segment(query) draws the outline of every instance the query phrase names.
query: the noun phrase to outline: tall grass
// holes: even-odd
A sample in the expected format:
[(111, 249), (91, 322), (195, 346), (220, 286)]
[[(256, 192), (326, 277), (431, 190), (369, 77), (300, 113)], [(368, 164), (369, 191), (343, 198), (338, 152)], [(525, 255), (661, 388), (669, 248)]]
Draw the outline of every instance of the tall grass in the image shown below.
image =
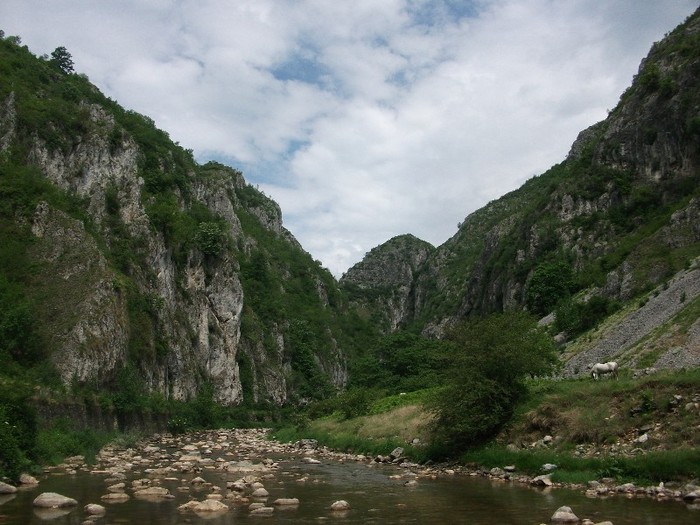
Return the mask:
[(79, 455), (83, 455), (88, 463), (94, 463), (97, 454), (101, 448), (116, 437), (117, 433), (100, 431), (88, 428), (79, 429), (75, 428), (67, 421), (59, 420), (51, 428), (42, 429), (37, 432), (35, 449), (37, 461), (42, 464), (58, 464), (67, 457)]
[[(387, 455), (396, 447), (404, 447), (404, 454), (415, 461), (424, 461), (429, 459), (428, 434), (426, 427), (431, 419), (419, 405), (404, 405), (376, 414), (347, 420), (336, 414), (308, 422), (301, 426), (287, 426), (273, 432), (272, 437), (280, 441), (289, 442), (304, 438), (316, 439), (321, 444), (338, 451), (370, 455)], [(418, 438), (420, 443), (417, 447), (412, 445), (413, 438)]]

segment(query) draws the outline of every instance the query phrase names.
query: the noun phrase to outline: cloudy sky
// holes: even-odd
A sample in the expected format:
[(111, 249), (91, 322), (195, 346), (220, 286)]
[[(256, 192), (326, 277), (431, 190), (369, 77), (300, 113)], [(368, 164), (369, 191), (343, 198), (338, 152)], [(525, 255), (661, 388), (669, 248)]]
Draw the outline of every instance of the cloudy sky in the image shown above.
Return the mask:
[(247, 179), (281, 204), (285, 224), (312, 255), (338, 276), (375, 246), (398, 234), (411, 233), (438, 246), (454, 234), (465, 216), (563, 159), (579, 131), (602, 119), (613, 108), (651, 46), (698, 8), (695, 0), (1, 0), (0, 25), (7, 35), (17, 35), (38, 56), (65, 45), (74, 58), (75, 68), (123, 106), (148, 115), (201, 162), (215, 159), (242, 170)]

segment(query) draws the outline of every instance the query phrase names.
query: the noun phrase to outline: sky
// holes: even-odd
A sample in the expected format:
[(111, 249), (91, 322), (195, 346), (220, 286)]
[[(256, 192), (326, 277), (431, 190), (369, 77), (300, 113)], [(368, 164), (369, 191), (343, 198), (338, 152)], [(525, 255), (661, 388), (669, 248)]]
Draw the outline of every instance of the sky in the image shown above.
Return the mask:
[(313, 257), (338, 277), (374, 247), (397, 235), (410, 233), (437, 246), (453, 235), (466, 216), (564, 159), (579, 132), (602, 119), (614, 108), (651, 46), (699, 7), (695, 0), (57, 0), (1, 0), (0, 27), (8, 35), (18, 35), (35, 55), (50, 54), (56, 47), (65, 46), (73, 57), (76, 72), (86, 74), (99, 89), (124, 107), (148, 115), (202, 163), (213, 159), (241, 170), (248, 181), (280, 203), (285, 225)]

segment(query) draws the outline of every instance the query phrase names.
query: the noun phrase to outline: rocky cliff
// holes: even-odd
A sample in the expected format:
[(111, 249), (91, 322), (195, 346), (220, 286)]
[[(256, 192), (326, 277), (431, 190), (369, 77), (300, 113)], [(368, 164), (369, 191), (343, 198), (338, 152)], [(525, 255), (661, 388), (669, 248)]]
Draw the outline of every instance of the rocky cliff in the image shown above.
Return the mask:
[(362, 261), (351, 268), (340, 279), (341, 288), (361, 311), (377, 313), (374, 321), (384, 333), (393, 332), (400, 328), (405, 320), (413, 317), (416, 302), (414, 286), (418, 272), (435, 248), (430, 244), (411, 235), (403, 235), (394, 238), (371, 250)]
[[(0, 43), (0, 180), (3, 205), (0, 216), (2, 290), (8, 313), (20, 303), (28, 306), (22, 313), (38, 349), (32, 357), (21, 344), (1, 349), (26, 366), (38, 366), (42, 358), (51, 362), (64, 385), (119, 389), (134, 378), (145, 391), (183, 400), (194, 397), (206, 385), (211, 385), (215, 401), (228, 405), (250, 402), (286, 403), (325, 394), (344, 385), (347, 374), (340, 326), (343, 306), (337, 286), (330, 273), (313, 261), (283, 225), (279, 206), (247, 183), (240, 172), (215, 163), (197, 165), (190, 153), (174, 143), (148, 118), (124, 109), (104, 96), (82, 76), (64, 72), (7, 39)], [(28, 263), (20, 269), (13, 259)]]

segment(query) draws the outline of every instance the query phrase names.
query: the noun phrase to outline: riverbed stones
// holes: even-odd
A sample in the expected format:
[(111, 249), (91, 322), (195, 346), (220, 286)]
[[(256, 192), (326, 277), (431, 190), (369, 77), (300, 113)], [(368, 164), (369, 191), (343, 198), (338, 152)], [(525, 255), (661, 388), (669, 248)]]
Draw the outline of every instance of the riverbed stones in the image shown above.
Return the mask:
[(562, 506), (555, 511), (551, 518), (551, 522), (556, 524), (565, 523), (577, 523), (581, 520), (574, 514), (571, 508), (567, 506)]
[(302, 449), (309, 449), (314, 450), (318, 448), (318, 441), (314, 439), (302, 439), (296, 442), (296, 447)]
[(44, 508), (64, 508), (77, 506), (78, 502), (74, 499), (52, 492), (44, 492), (35, 498), (33, 502), (33, 507)]

